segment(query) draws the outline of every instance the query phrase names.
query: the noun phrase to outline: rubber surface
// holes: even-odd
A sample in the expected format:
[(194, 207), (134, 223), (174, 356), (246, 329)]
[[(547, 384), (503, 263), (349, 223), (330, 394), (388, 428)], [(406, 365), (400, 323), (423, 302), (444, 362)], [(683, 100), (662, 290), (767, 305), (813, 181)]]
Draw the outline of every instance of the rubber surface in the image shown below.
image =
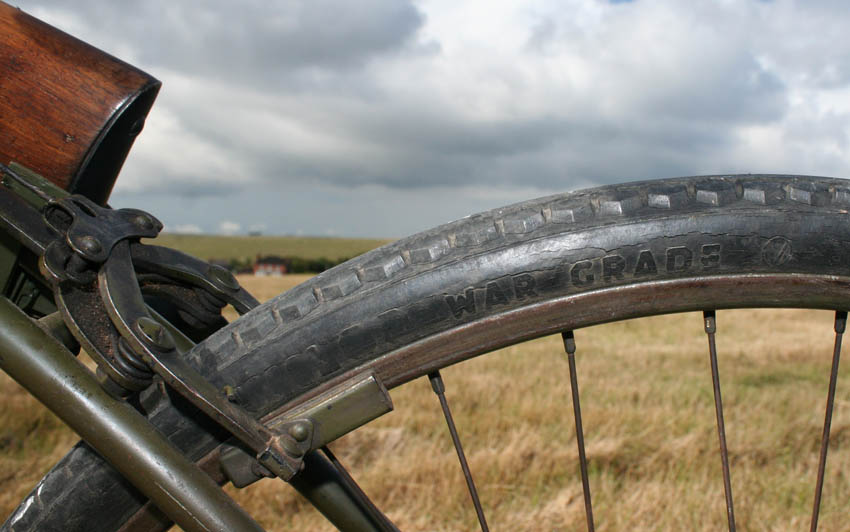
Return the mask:
[[(605, 187), (533, 200), (469, 217), (384, 246), (326, 272), (264, 304), (204, 341), (188, 354), (189, 360), (218, 387), (231, 386), (240, 405), (261, 416), (333, 379), (377, 359), (384, 360), (382, 377), (390, 387), (421, 374), (422, 368), (393, 364), (392, 355), (412, 343), (514, 310), (572, 295), (678, 279), (711, 278), (739, 274), (805, 274), (831, 279), (847, 276), (850, 262), (850, 183), (844, 180), (788, 176), (717, 176), (673, 179)], [(1, 530), (115, 530), (138, 509), (141, 498), (94, 455), (88, 447), (81, 443), (46, 476)], [(153, 423), (191, 457), (198, 459), (227, 437), (181, 401), (155, 387), (145, 392), (141, 401)], [(674, 295), (658, 290), (652, 312), (664, 312)]]

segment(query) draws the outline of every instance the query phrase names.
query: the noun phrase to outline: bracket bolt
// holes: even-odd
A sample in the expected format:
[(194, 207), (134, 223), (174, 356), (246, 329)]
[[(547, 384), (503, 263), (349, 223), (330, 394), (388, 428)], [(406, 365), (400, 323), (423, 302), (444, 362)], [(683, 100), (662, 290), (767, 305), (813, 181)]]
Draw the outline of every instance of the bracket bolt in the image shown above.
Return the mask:
[(226, 289), (232, 291), (238, 290), (240, 286), (238, 282), (231, 272), (223, 267), (216, 265), (211, 265), (207, 272), (207, 276), (217, 287)]
[(237, 401), (236, 391), (235, 391), (234, 387), (228, 384), (223, 387), (223, 392), (226, 398), (229, 402), (236, 403)]
[(91, 235), (87, 235), (77, 240), (77, 244), (80, 249), (84, 252), (88, 254), (96, 254), (100, 253), (103, 249), (101, 244), (98, 239)]
[(146, 342), (156, 349), (163, 351), (169, 351), (175, 348), (174, 341), (169, 332), (160, 324), (154, 320), (148, 317), (141, 317), (136, 322), (136, 328)]
[(147, 216), (143, 214), (139, 214), (132, 218), (133, 223), (142, 230), (147, 231), (154, 229), (154, 224), (152, 220)]
[(308, 439), (309, 435), (309, 428), (306, 422), (298, 422), (291, 425), (288, 429), (288, 433), (291, 437), (297, 441), (302, 443)]

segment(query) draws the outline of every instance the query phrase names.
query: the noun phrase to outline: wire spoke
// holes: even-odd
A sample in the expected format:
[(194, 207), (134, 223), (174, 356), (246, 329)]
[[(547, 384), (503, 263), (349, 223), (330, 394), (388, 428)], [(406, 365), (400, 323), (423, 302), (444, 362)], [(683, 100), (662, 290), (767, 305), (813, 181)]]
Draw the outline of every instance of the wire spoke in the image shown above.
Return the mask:
[(728, 529), (733, 532), (736, 530), (734, 513), (730, 471), (728, 457), (720, 384), (715, 341), (716, 325), (715, 311), (704, 311), (704, 327), (708, 337), (710, 361), (714, 394), (717, 425), (722, 464), (727, 515)]
[(573, 331), (567, 331), (562, 334), (565, 349), (567, 353), (568, 357), (572, 398), (576, 428), (577, 445), (578, 449), (584, 499), (585, 504), (587, 528), (589, 532), (593, 532), (595, 528), (594, 524), (590, 489), (586, 456), (578, 385), (575, 358), (576, 346)]
[(842, 338), (846, 324), (847, 312), (839, 311), (835, 315), (835, 339), (825, 416), (818, 468), (815, 494), (810, 529), (813, 532), (817, 530), (819, 513), (825, 470), (834, 401), (838, 372)]
[(456, 429), (445, 395), (445, 386), (438, 370), (428, 375), (433, 389), (437, 395), (441, 405), (458, 457), (478, 519), (482, 532), (489, 532), (489, 530), (480, 500)]

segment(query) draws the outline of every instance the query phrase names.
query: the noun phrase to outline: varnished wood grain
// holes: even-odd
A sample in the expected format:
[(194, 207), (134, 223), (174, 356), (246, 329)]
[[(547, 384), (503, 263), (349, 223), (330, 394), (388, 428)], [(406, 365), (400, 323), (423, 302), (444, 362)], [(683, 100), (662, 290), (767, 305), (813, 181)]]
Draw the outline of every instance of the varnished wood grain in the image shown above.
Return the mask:
[[(105, 201), (123, 161), (159, 87), (159, 82), (147, 74), (0, 1), (0, 162), (6, 163), (14, 161), (36, 171), (67, 190), (95, 190), (96, 201)], [(119, 126), (123, 122), (132, 119), (133, 123)], [(98, 152), (109, 149), (108, 154)]]

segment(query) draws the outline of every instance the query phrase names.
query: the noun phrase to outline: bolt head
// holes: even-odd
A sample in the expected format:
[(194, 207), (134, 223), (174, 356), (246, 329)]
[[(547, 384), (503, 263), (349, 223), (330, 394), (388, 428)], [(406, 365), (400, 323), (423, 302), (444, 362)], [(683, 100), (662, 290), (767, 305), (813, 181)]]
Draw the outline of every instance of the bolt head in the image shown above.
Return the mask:
[(231, 272), (223, 267), (216, 265), (211, 265), (207, 273), (207, 277), (217, 286), (232, 291), (238, 290), (240, 286), (238, 282)]
[(306, 441), (309, 436), (309, 428), (306, 423), (301, 422), (293, 424), (289, 427), (288, 432), (290, 436), (298, 442), (302, 442)]
[(136, 328), (141, 335), (144, 341), (154, 348), (163, 351), (168, 351), (174, 349), (175, 345), (173, 339), (168, 331), (160, 324), (154, 320), (148, 317), (141, 317), (136, 322)]
[(145, 231), (149, 231), (154, 229), (154, 224), (150, 217), (143, 214), (139, 214), (133, 217), (132, 221), (136, 226)]
[(97, 254), (101, 252), (103, 248), (99, 240), (95, 236), (87, 235), (77, 240), (77, 244), (81, 251), (90, 254)]

